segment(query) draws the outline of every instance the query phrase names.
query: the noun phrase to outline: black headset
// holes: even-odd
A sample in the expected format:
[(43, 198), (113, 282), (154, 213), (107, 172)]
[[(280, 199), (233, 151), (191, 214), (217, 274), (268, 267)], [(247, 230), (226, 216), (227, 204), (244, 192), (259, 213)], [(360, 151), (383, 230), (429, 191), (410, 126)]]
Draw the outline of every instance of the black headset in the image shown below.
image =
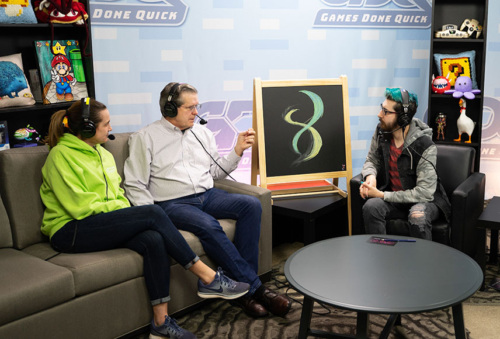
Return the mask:
[(412, 119), (412, 117), (409, 113), (409, 94), (407, 90), (400, 88), (401, 95), (402, 99), (402, 106), (403, 110), (400, 114), (399, 112), (397, 119), (397, 123), (400, 127), (404, 127), (410, 124)]
[(180, 85), (180, 83), (175, 83), (171, 88), (170, 90), (163, 108), (163, 115), (166, 117), (174, 117), (176, 116), (178, 112), (178, 108), (175, 102), (175, 98), (176, 99), (178, 95), (177, 90)]
[(86, 139), (91, 138), (96, 134), (96, 128), (94, 123), (90, 118), (90, 98), (88, 97), (86, 98), (82, 98), (81, 100), (81, 104), (82, 126), (80, 133), (81, 137)]

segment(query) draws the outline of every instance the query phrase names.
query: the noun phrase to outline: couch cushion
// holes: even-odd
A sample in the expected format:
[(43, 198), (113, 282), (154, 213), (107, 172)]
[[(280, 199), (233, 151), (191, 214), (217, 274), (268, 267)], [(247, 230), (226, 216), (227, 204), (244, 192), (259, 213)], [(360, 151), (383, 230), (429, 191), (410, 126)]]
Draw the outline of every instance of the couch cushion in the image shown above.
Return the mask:
[[(49, 243), (40, 243), (25, 248), (23, 252), (50, 262), (56, 265), (64, 267), (68, 269), (72, 272), (74, 277), (75, 291), (76, 296), (80, 296), (136, 278), (142, 276), (143, 272), (143, 263), (142, 256), (128, 249), (118, 249), (106, 251), (74, 254), (67, 254), (63, 253), (56, 255), (58, 253), (53, 250)], [(184, 231), (180, 231), (185, 238), (188, 244), (198, 256), (203, 257), (205, 253), (199, 239), (189, 232)], [(235, 220), (223, 219), (220, 222), (229, 239), (233, 241), (235, 230)], [(171, 266), (177, 262), (171, 258)]]
[(51, 246), (49, 242), (42, 242), (44, 243), (40, 243), (33, 245), (27, 247), (22, 250), (25, 253), (34, 256), (43, 260), (47, 260), (59, 254), (58, 253), (58, 252), (54, 250)]
[(73, 277), (70, 271), (62, 267), (50, 263), (17, 250), (8, 248), (0, 249), (0, 326), (4, 324), (12, 321), (63, 303), (73, 298), (75, 294), (73, 281)]
[(122, 179), (122, 184), (123, 186), (124, 170), (123, 172), (124, 166), (124, 161), (128, 158), (129, 154), (128, 140), (132, 132), (126, 133), (120, 133), (114, 134), (116, 140), (111, 140), (103, 144), (103, 147), (109, 151), (114, 157), (116, 164), (117, 169), (119, 174)]
[(68, 269), (73, 273), (76, 297), (96, 291), (142, 276), (143, 272), (143, 263), (142, 256), (131, 250), (123, 248), (113, 250), (96, 252), (73, 254), (68, 254), (62, 253), (48, 260), (49, 262)]
[(9, 220), (4, 206), (0, 195), (0, 248), (8, 247), (12, 247), (13, 246), (12, 235)]
[(5, 150), (0, 152), (0, 194), (3, 200), (10, 221), (14, 247), (18, 249), (22, 249), (30, 245), (48, 240), (42, 235), (40, 228), (42, 221), (44, 208), (40, 197), (39, 190), (42, 183), (42, 176), (41, 169), (44, 164), (48, 154), (48, 146), (37, 146), (39, 147), (17, 148)]

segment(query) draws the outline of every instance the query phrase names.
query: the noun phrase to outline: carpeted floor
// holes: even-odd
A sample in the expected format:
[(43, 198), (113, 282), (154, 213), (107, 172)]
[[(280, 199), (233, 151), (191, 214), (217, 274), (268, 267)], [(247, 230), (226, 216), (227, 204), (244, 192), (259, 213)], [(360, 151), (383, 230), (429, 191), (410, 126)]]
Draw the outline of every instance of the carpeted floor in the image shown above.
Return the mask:
[[(301, 295), (287, 286), (283, 273), (283, 267), (285, 259), (302, 246), (301, 242), (278, 247), (273, 249), (273, 279), (268, 283), (269, 287), (288, 294), (294, 301), (290, 313), (284, 318), (271, 316), (260, 319), (254, 319), (244, 314), (241, 309), (225, 301), (215, 301), (178, 319), (179, 325), (193, 332), (200, 338), (296, 338), (298, 333), (302, 299)], [(500, 292), (487, 287), (486, 291), (479, 291), (464, 303), (464, 312), (465, 324), (471, 339), (491, 339), (500, 337)], [(450, 309), (402, 316), (402, 326), (407, 338), (454, 338), (453, 319)], [(356, 316), (354, 312), (337, 309), (315, 303), (314, 313), (311, 328), (351, 335), (355, 335)], [(382, 330), (388, 316), (384, 315), (370, 315), (370, 338), (378, 337)], [(499, 275), (497, 266), (488, 266), (486, 277), (486, 282), (490, 282), (494, 275)], [(396, 328), (388, 338), (399, 338), (403, 337)]]
[[(290, 313), (284, 318), (272, 316), (260, 319), (254, 319), (246, 315), (240, 308), (222, 300), (216, 300), (196, 310), (177, 319), (179, 325), (195, 333), (198, 338), (236, 339), (273, 338), (297, 338), (302, 307), (302, 296), (287, 285), (283, 272), (284, 263), (289, 256), (302, 247), (303, 243), (292, 243), (278, 246), (273, 249), (273, 279), (266, 284), (271, 288), (287, 294), (294, 300)], [(463, 303), (464, 319), (469, 339), (495, 339), (500, 338), (500, 292), (489, 287), (484, 290), (476, 292), (473, 296)], [(403, 333), (397, 328), (390, 334), (389, 338), (421, 338), (425, 339), (436, 338), (454, 338), (453, 320), (451, 308), (443, 310), (402, 316)], [(355, 335), (356, 316), (353, 312), (315, 304), (311, 328), (351, 335)], [(370, 338), (377, 338), (381, 332), (388, 316), (384, 315), (370, 315)], [(488, 285), (495, 276), (500, 276), (500, 271), (498, 265), (487, 265), (485, 280)], [(134, 339), (148, 339), (148, 334), (143, 334)]]
[[(492, 288), (487, 287), (484, 291), (478, 291), (463, 304), (464, 315), (464, 319), (466, 327), (470, 332), (470, 337), (474, 339), (495, 339), (500, 338), (500, 291), (497, 291)], [(487, 265), (485, 280), (486, 284), (490, 284), (494, 277), (500, 276), (498, 265)]]

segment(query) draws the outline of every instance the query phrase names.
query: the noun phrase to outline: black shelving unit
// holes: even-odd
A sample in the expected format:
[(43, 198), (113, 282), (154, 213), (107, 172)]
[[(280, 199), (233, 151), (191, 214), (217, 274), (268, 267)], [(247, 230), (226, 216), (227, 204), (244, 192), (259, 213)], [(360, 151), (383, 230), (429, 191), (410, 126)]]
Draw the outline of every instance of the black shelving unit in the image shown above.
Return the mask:
[[(51, 26), (47, 23), (41, 23), (37, 24), (0, 24), (0, 56), (5, 56), (22, 52), (23, 69), (28, 82), (30, 82), (29, 69), (38, 69), (38, 64), (34, 44), (34, 40), (51, 40)], [(32, 106), (20, 106), (0, 108), (0, 121), (7, 120), (9, 136), (9, 140), (12, 148), (14, 141), (13, 135), (17, 129), (25, 127), (29, 124), (37, 130), (43, 137), (47, 135), (51, 115), (55, 112), (59, 110), (68, 108), (73, 102), (64, 102), (52, 104), (43, 104), (38, 102)], [(69, 39), (78, 40), (82, 51), (88, 38), (87, 47), (85, 51), (86, 56), (82, 55), (86, 81), (87, 89), (89, 96), (95, 97), (95, 91), (93, 71), (92, 50), (90, 20), (90, 15), (87, 24), (88, 31), (83, 25), (61, 24), (53, 24), (54, 40), (62, 40)], [(88, 1), (83, 1), (87, 9), (88, 7)]]
[[(476, 149), (475, 171), (479, 171), (482, 124), (484, 81), (484, 70), (486, 54), (486, 43), (488, 7), (488, 0), (433, 0), (432, 9), (432, 25), (431, 32), (429, 90), (428, 115), (428, 125), (433, 128), (433, 138), (435, 143), (459, 145), (466, 147), (472, 147)], [(439, 76), (438, 69), (434, 59), (434, 54), (456, 54), (472, 50), (476, 51), (475, 64), (477, 85), (481, 92), (474, 100), (466, 100), (466, 115), (476, 122), (470, 143), (463, 142), (469, 139), (467, 135), (463, 134), (460, 142), (453, 140), (458, 138), (458, 128), (456, 122), (460, 115), (459, 99), (455, 98), (450, 94), (434, 94), (431, 89), (432, 76)], [(476, 19), (483, 27), (482, 33), (479, 38), (474, 37), (464, 38), (435, 38), (434, 33), (441, 30), (442, 26), (448, 24), (455, 24), (460, 29), (462, 22), (467, 19)], [(445, 139), (437, 140), (437, 128), (436, 119), (439, 113), (444, 113), (447, 118), (447, 124), (445, 130)]]

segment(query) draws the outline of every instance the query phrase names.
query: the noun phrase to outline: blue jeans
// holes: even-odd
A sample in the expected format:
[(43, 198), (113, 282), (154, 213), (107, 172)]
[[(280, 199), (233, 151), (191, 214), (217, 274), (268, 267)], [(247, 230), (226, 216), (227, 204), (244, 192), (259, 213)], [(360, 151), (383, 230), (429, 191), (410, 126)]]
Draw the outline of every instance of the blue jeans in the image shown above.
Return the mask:
[[(257, 274), (258, 268), (259, 240), (262, 208), (259, 200), (251, 196), (239, 194), (231, 194), (220, 189), (212, 188), (203, 193), (191, 195), (158, 203), (178, 228), (195, 234), (200, 240), (207, 255), (217, 262), (233, 279), (250, 284), (250, 296), (262, 284)], [(237, 219), (234, 243), (229, 240), (217, 219)]]
[(368, 234), (386, 234), (386, 220), (397, 219), (407, 219), (409, 223), (409, 235), (413, 237), (432, 240), (432, 222), (438, 218), (440, 214), (439, 208), (433, 203), (425, 203), (407, 204), (386, 202), (381, 198), (368, 198), (362, 208), (365, 231)]
[(51, 244), (56, 251), (68, 253), (80, 253), (100, 251), (126, 247), (142, 255), (144, 276), (150, 299), (153, 306), (170, 300), (169, 292), (170, 274), (170, 256), (187, 269), (200, 259), (191, 249), (181, 234), (161, 208), (154, 205), (125, 208), (107, 213), (103, 213), (91, 216), (81, 220), (70, 221), (54, 234), (51, 239)]

